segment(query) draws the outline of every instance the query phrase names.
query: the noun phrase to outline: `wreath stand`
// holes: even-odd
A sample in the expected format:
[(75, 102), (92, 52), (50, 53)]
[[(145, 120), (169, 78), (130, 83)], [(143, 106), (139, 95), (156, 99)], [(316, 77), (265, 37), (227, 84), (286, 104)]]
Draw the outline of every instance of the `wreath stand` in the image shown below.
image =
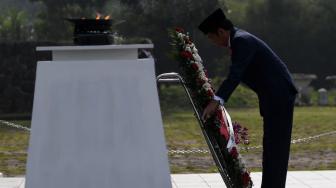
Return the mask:
[(197, 109), (188, 89), (184, 80), (178, 73), (171, 72), (173, 73), (167, 73), (161, 74), (157, 77), (157, 81), (159, 84), (162, 83), (178, 83), (182, 85), (191, 104), (194, 111), (195, 116), (198, 121), (200, 127), (211, 154), (214, 160), (219, 172), (220, 173), (223, 180), (227, 187), (228, 188), (234, 188), (234, 186), (228, 174), (225, 162), (224, 161), (223, 155), (220, 149), (220, 147), (217, 141), (213, 132), (213, 131), (206, 127), (201, 119), (200, 113)]

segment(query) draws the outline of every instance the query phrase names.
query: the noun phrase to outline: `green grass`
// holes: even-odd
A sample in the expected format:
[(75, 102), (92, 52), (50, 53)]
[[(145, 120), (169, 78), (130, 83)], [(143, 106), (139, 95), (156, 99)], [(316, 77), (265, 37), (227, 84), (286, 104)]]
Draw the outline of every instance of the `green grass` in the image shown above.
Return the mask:
[[(191, 148), (204, 146), (203, 138), (199, 138), (201, 134), (199, 127), (192, 111), (186, 111), (184, 112), (179, 112), (171, 114), (164, 118), (164, 124), (166, 139), (170, 148), (180, 147), (185, 148)], [(336, 130), (336, 107), (296, 107), (294, 114), (293, 132), (292, 137), (295, 139), (309, 136), (330, 131)], [(238, 122), (249, 129), (251, 145), (260, 145), (262, 142), (262, 119), (259, 114), (259, 110), (256, 108), (252, 108), (248, 109), (228, 109), (232, 120)], [(336, 143), (330, 147), (336, 150)], [(188, 145), (183, 145), (182, 142), (188, 142)], [(312, 147), (315, 149), (320, 149), (318, 148)]]
[[(331, 136), (327, 136), (309, 143), (297, 144), (293, 144), (291, 148), (291, 161), (288, 167), (292, 170), (305, 170), (328, 169), (336, 169), (336, 135)], [(168, 143), (168, 148), (179, 149), (202, 148), (207, 148), (202, 136), (200, 130), (192, 112), (179, 112), (164, 117), (164, 123), (167, 145)], [(336, 130), (336, 107), (295, 107), (293, 130), (292, 139), (302, 138), (318, 134)], [(256, 108), (245, 109), (228, 109), (233, 121), (236, 121), (249, 129), (249, 131), (251, 146), (260, 145), (262, 144), (262, 120), (259, 114), (259, 110)], [(261, 149), (257, 150), (252, 150), (247, 152), (243, 150), (240, 152), (247, 157), (247, 163), (251, 160), (255, 161), (250, 166), (253, 171), (261, 171)], [(176, 165), (171, 168), (173, 173), (179, 173), (192, 172), (188, 165)], [(213, 172), (215, 168), (213, 165), (207, 165), (206, 168), (197, 170), (199, 172)], [(176, 158), (190, 158), (190, 156), (170, 156), (170, 161), (177, 160)], [(305, 163), (300, 163), (300, 157), (304, 159)], [(327, 160), (323, 160), (324, 157), (329, 159)], [(202, 160), (201, 156), (198, 160)]]
[[(21, 175), (25, 174), (25, 167), (27, 155), (27, 151), (29, 139), (29, 133), (25, 131), (22, 131), (11, 128), (5, 127), (2, 125), (0, 125), (0, 171), (6, 175), (14, 176)], [(30, 121), (14, 121), (14, 122), (24, 126), (30, 125)]]
[[(309, 143), (291, 145), (291, 159), (289, 165), (290, 170), (313, 170), (336, 169), (336, 135), (324, 137)], [(163, 114), (164, 125), (166, 140), (169, 149), (182, 149), (207, 148), (207, 146), (192, 111), (182, 111)], [(18, 130), (4, 127), (0, 124), (0, 171), (8, 176), (24, 175), (29, 136), (28, 132)], [(296, 107), (294, 117), (293, 138), (296, 139), (336, 130), (336, 107)], [(216, 168), (213, 163), (211, 157), (207, 154), (198, 154), (178, 155), (169, 155), (171, 171), (173, 173), (199, 173), (216, 172)], [(262, 142), (262, 120), (259, 114), (258, 108), (243, 108), (241, 109), (228, 109), (233, 120), (238, 122), (249, 129), (251, 146), (260, 145)], [(261, 171), (261, 155), (262, 149), (247, 151), (241, 150), (242, 154), (251, 170), (256, 171)], [(30, 121), (17, 121), (15, 122), (26, 126), (30, 126)]]

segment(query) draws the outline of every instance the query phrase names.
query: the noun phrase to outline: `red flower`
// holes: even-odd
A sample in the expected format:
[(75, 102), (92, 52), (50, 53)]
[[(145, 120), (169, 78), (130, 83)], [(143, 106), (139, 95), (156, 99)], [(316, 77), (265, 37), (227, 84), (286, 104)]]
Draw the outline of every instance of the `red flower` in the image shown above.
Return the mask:
[(208, 96), (213, 97), (214, 95), (213, 91), (212, 90), (208, 90), (207, 93)]
[(176, 26), (175, 31), (180, 33), (184, 33), (184, 29), (179, 27), (177, 27)]
[(202, 78), (197, 78), (197, 81), (198, 85), (202, 85), (206, 83), (206, 81), (201, 79)]
[(186, 37), (185, 35), (184, 40), (187, 44), (192, 44), (192, 40), (187, 36)]
[(191, 65), (194, 70), (197, 71), (199, 70), (199, 68), (197, 64), (196, 63), (192, 63)]
[(209, 77), (208, 72), (207, 70), (204, 70), (205, 74), (207, 78)]
[(238, 153), (237, 148), (235, 147), (233, 147), (230, 152), (230, 155), (235, 159), (237, 159), (239, 154)]
[(192, 53), (188, 51), (183, 51), (180, 53), (181, 57), (182, 57), (186, 59), (192, 59), (193, 57)]
[(251, 180), (250, 176), (248, 171), (247, 171), (242, 174), (242, 178), (243, 186), (246, 187), (248, 186)]

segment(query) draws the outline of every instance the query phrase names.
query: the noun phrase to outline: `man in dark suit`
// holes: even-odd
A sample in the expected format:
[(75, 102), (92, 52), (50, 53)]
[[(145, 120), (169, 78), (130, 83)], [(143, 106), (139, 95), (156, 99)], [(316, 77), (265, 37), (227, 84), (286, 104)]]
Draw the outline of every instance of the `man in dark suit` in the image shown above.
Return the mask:
[(260, 113), (263, 118), (263, 124), (264, 133), (263, 140), (263, 165), (262, 188), (285, 188), (289, 156), (292, 126), (294, 102), (297, 92), (289, 72), (286, 66), (283, 62), (272, 50), (267, 44), (255, 36), (243, 30), (234, 27), (231, 21), (226, 18), (222, 10), (218, 9), (207, 18), (200, 24), (199, 28), (209, 39), (212, 42), (219, 46), (229, 48), (231, 52), (231, 62), (230, 71), (228, 77), (221, 85), (214, 98), (205, 109), (202, 116), (204, 121), (211, 116), (217, 108), (219, 104), (224, 104), (241, 81), (250, 88), (257, 94), (259, 101)]

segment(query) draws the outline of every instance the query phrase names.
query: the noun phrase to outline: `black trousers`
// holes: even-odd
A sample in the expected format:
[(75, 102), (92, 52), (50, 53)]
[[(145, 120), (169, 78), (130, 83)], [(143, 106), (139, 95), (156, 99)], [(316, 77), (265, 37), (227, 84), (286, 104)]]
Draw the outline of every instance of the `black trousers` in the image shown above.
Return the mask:
[(262, 184), (261, 188), (285, 188), (289, 157), (292, 128), (293, 117), (293, 113), (295, 97), (295, 93), (288, 94), (283, 95), (271, 96), (260, 100), (260, 111), (263, 118), (263, 127), (264, 131), (263, 144), (263, 163)]

